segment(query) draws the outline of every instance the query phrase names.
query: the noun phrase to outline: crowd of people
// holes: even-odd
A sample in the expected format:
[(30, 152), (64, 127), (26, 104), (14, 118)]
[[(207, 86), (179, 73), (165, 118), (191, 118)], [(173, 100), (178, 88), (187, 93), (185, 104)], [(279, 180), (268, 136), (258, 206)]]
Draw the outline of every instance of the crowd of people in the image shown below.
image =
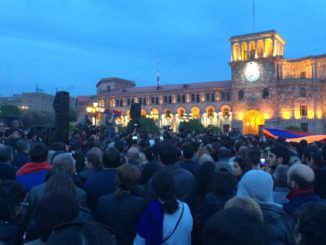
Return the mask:
[(304, 140), (299, 143), (288, 143), (284, 138), (262, 140), (252, 135), (209, 133), (196, 134), (192, 132), (184, 132), (177, 134), (167, 131), (159, 135), (152, 135), (140, 129), (131, 133), (117, 134), (114, 140), (108, 140), (96, 127), (90, 130), (82, 128), (73, 132), (68, 142), (54, 142), (48, 145), (36, 137), (26, 138), (19, 128), (13, 126), (1, 135), (0, 154), (0, 244), (16, 245), (21, 244), (35, 245), (44, 244), (90, 244), (147, 245), (172, 244), (267, 245), (326, 245), (326, 143), (316, 142), (309, 144)]

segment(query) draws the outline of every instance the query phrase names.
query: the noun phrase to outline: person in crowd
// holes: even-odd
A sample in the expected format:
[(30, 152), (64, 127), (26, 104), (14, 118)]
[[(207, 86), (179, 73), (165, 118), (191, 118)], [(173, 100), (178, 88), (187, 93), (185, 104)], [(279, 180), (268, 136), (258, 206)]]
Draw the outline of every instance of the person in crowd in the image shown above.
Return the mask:
[(326, 176), (326, 145), (323, 145), (321, 148), (322, 156), (322, 160), (323, 164), (318, 167), (319, 168), (314, 169), (315, 177), (315, 181), (314, 190), (315, 194), (320, 196), (321, 198), (326, 199), (326, 180), (325, 182)]
[(251, 211), (249, 211), (243, 208), (228, 208), (219, 212), (210, 218), (207, 222), (204, 229), (203, 234), (203, 245), (216, 245), (214, 244), (222, 245), (263, 245), (267, 244), (265, 235), (264, 230), (264, 225), (261, 219), (257, 218), (257, 216)]
[(128, 163), (136, 166), (140, 168), (141, 167), (141, 163), (139, 158), (140, 156), (139, 157), (140, 152), (138, 148), (139, 147), (133, 146), (131, 146), (127, 152), (127, 155)]
[(117, 243), (123, 245), (131, 245), (133, 242), (136, 234), (135, 232), (137, 223), (142, 213), (145, 206), (145, 202), (143, 198), (133, 196), (131, 192), (135, 187), (140, 177), (140, 170), (136, 166), (128, 164), (124, 164), (117, 168), (117, 178), (118, 186), (117, 191), (113, 194), (104, 195), (100, 197), (96, 206), (95, 215), (97, 221), (111, 227), (116, 235)]
[(281, 205), (282, 205), (288, 201), (287, 198), (287, 196), (290, 190), (289, 190), (287, 182), (287, 178), (288, 166), (284, 165), (279, 165), (275, 170), (273, 176), (274, 183), (273, 200), (277, 203)]
[(224, 206), (224, 209), (231, 208), (238, 208), (247, 210), (247, 211), (252, 213), (258, 219), (262, 221), (263, 221), (263, 214), (261, 209), (259, 205), (254, 199), (247, 197), (233, 197), (226, 202)]
[(84, 188), (88, 196), (90, 208), (93, 210), (96, 206), (97, 201), (102, 195), (115, 193), (117, 185), (116, 180), (116, 176), (117, 172), (116, 168), (120, 166), (120, 154), (115, 148), (111, 148), (104, 152), (103, 157), (103, 163), (104, 169), (98, 172), (89, 178), (85, 184)]
[(260, 169), (260, 164), (261, 164), (260, 160), (260, 156), (261, 156), (259, 151), (255, 148), (249, 148), (245, 154), (245, 160), (251, 167), (251, 169)]
[(194, 177), (197, 177), (198, 175), (199, 170), (200, 166), (197, 161), (195, 161), (193, 160), (194, 154), (194, 150), (192, 144), (188, 143), (185, 143), (182, 148), (182, 155), (184, 159), (180, 164), (181, 167), (189, 171), (193, 174)]
[(215, 162), (217, 163), (229, 163), (229, 159), (231, 151), (226, 147), (225, 146), (221, 146), (220, 148), (219, 146), (218, 153), (218, 161)]
[(120, 139), (116, 139), (114, 143), (114, 147), (119, 151), (120, 155), (120, 163), (123, 164), (127, 163), (128, 160), (127, 159), (125, 152), (125, 143), (124, 141)]
[(270, 173), (273, 174), (278, 165), (289, 165), (290, 156), (290, 152), (289, 151), (286, 147), (281, 145), (277, 145), (277, 146), (271, 148), (267, 155), (266, 162)]
[(205, 162), (211, 162), (215, 164), (215, 162), (212, 156), (208, 153), (204, 153), (199, 157), (198, 162), (201, 167)]
[(54, 228), (59, 225), (65, 223), (74, 221), (78, 216), (79, 208), (78, 202), (74, 194), (70, 191), (66, 189), (58, 189), (48, 193), (42, 198), (38, 204), (36, 211), (36, 222), (39, 238), (39, 239), (29, 242), (25, 243), (25, 245), (41, 245), (46, 244)]
[(16, 168), (20, 168), (21, 167), (26, 163), (30, 162), (29, 150), (29, 146), (27, 141), (24, 139), (19, 139), (16, 143), (16, 151), (17, 151), (14, 156), (13, 163), (12, 163)]
[(116, 240), (114, 234), (110, 228), (98, 223), (94, 222), (87, 223), (71, 223), (60, 225), (55, 228), (53, 233), (47, 243), (47, 245), (80, 245), (117, 245)]
[(23, 203), (26, 193), (26, 191), (23, 186), (12, 180), (8, 180), (0, 183), (0, 241), (7, 245), (18, 245), (22, 244), (24, 232), (22, 228), (22, 224), (19, 217), (21, 208), (25, 204)]
[(239, 181), (244, 174), (248, 171), (251, 170), (251, 166), (243, 158), (239, 156), (236, 156), (234, 159), (232, 166), (232, 173), (236, 180)]
[(174, 178), (168, 171), (160, 171), (153, 176), (152, 183), (153, 190), (156, 196), (156, 200), (150, 202), (141, 217), (137, 227), (137, 234), (133, 245), (150, 244), (176, 244), (191, 245), (191, 233), (193, 220), (188, 206), (186, 203), (176, 199)]
[(315, 244), (322, 245), (326, 245), (326, 235), (325, 231), (326, 229), (326, 205), (318, 203), (311, 203), (306, 205), (300, 214), (297, 223), (295, 231), (295, 240), (297, 245), (310, 245)]
[(85, 168), (81, 171), (80, 170), (79, 175), (83, 183), (85, 184), (89, 178), (97, 173), (103, 169), (103, 154), (101, 149), (97, 147), (93, 147), (87, 152), (86, 159), (86, 164)]
[(42, 143), (37, 143), (33, 145), (32, 145), (30, 150), (30, 154), (31, 162), (27, 163), (24, 165), (17, 171), (16, 176), (16, 181), (24, 185), (27, 190), (28, 191), (29, 191), (35, 186), (44, 183), (46, 175), (47, 175), (48, 171), (52, 169), (52, 167), (47, 161), (48, 154), (48, 150), (46, 146)]
[(314, 188), (315, 175), (313, 171), (309, 166), (302, 164), (295, 164), (289, 168), (288, 173), (288, 185), (291, 191), (289, 193), (287, 197), (290, 202), (283, 204), (283, 208), (286, 212), (294, 217), (298, 216), (297, 215), (297, 211), (305, 204), (309, 202), (325, 203), (325, 201), (318, 196), (314, 194)]
[(231, 167), (228, 163), (220, 163), (216, 164), (215, 171), (212, 181), (210, 186), (212, 191), (208, 193), (205, 197), (203, 205), (200, 214), (202, 223), (205, 223), (207, 219), (217, 212), (223, 209), (224, 206), (227, 201), (234, 196), (235, 182), (233, 177), (231, 173)]
[(4, 181), (7, 180), (14, 180), (15, 178), (16, 173), (17, 169), (13, 166), (12, 166), (11, 162), (13, 157), (12, 148), (9, 146), (4, 145), (0, 145), (0, 180)]
[(171, 142), (167, 141), (160, 142), (159, 155), (159, 159), (163, 165), (162, 170), (168, 172), (173, 176), (175, 185), (175, 191), (177, 199), (183, 201), (187, 201), (185, 202), (190, 203), (193, 201), (195, 193), (195, 179), (193, 175), (189, 171), (182, 168), (176, 163), (177, 157), (177, 150), (175, 146)]
[(272, 244), (276, 242), (288, 244), (294, 244), (292, 233), (293, 235), (293, 224), (291, 218), (282, 210), (280, 206), (273, 201), (273, 180), (271, 175), (261, 170), (250, 170), (243, 176), (238, 185), (238, 188), (236, 196), (239, 197), (249, 197), (253, 199), (258, 202), (262, 211), (264, 218), (264, 224), (266, 228), (266, 235), (269, 242), (268, 244)]

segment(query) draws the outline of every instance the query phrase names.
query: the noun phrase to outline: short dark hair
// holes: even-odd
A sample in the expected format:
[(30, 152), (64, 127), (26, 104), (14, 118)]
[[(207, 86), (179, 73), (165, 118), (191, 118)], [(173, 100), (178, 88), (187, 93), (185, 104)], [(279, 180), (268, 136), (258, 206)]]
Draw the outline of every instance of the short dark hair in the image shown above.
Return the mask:
[(183, 146), (182, 150), (183, 152), (183, 156), (187, 159), (192, 159), (194, 154), (194, 150), (192, 145), (189, 143), (185, 143)]
[(118, 187), (119, 187), (116, 193), (117, 198), (122, 196), (124, 191), (131, 191), (136, 185), (141, 175), (139, 168), (134, 165), (128, 164), (124, 164), (117, 168), (117, 177)]
[(276, 158), (278, 158), (282, 157), (283, 161), (284, 166), (285, 165), (289, 164), (290, 156), (291, 156), (289, 151), (285, 146), (281, 146), (279, 145), (275, 147), (272, 147), (270, 151), (272, 151), (270, 152), (276, 155)]
[(219, 212), (210, 218), (206, 223), (203, 233), (203, 240), (205, 245), (231, 245), (235, 244), (248, 245), (265, 245), (266, 243), (264, 228), (263, 222), (257, 218), (254, 214), (244, 209), (234, 208), (228, 208)]
[(326, 205), (319, 203), (310, 203), (306, 204), (299, 215), (299, 219), (297, 228), (297, 232), (302, 235), (303, 244), (308, 245), (313, 244), (326, 245), (326, 232), (325, 234), (326, 226)]
[(92, 147), (87, 153), (86, 157), (88, 162), (92, 164), (92, 167), (96, 170), (102, 170), (103, 166), (103, 155), (101, 149), (97, 147)]
[(116, 240), (113, 234), (112, 230), (102, 224), (94, 222), (89, 222), (87, 223), (70, 223), (61, 225), (55, 228), (53, 233), (47, 243), (49, 245), (58, 245), (56, 244), (65, 245), (72, 245), (70, 244), (79, 245), (116, 245)]
[(123, 152), (125, 149), (125, 144), (123, 140), (119, 139), (115, 141), (114, 146), (119, 152)]
[(114, 148), (111, 148), (104, 152), (103, 157), (103, 163), (104, 167), (109, 168), (116, 168), (120, 166), (121, 165), (120, 160), (120, 155), (119, 151)]
[(12, 148), (9, 146), (4, 145), (0, 145), (0, 162), (10, 162), (12, 157), (13, 151), (12, 153)]
[(164, 141), (160, 144), (159, 149), (159, 155), (161, 162), (165, 165), (173, 164), (176, 162), (177, 158), (177, 149), (175, 145), (168, 141)]
[(252, 166), (256, 166), (260, 165), (260, 152), (256, 149), (250, 149), (246, 152), (245, 157), (245, 161), (246, 161)]
[(32, 162), (43, 162), (47, 160), (48, 154), (48, 149), (45, 144), (41, 143), (36, 143), (32, 145), (30, 151), (30, 157)]
[(236, 156), (235, 157), (233, 161), (236, 161), (238, 164), (243, 174), (241, 175), (243, 175), (247, 172), (252, 169), (250, 164), (248, 164), (248, 162), (242, 157), (238, 155)]
[(23, 139), (19, 139), (16, 143), (15, 147), (18, 152), (22, 152), (26, 150), (28, 150), (29, 146), (27, 140)]
[(218, 172), (217, 174), (216, 171), (213, 175), (213, 177), (211, 183), (211, 188), (212, 192), (216, 195), (231, 195), (234, 193), (235, 185), (235, 181), (233, 175), (230, 173), (226, 173), (228, 172), (222, 173)]

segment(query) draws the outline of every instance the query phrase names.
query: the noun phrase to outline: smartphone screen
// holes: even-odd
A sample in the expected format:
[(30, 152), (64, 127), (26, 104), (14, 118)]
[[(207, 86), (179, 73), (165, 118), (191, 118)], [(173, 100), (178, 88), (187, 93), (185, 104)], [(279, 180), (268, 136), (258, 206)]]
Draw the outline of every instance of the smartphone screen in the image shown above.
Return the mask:
[(261, 158), (260, 161), (260, 165), (265, 166), (265, 158)]

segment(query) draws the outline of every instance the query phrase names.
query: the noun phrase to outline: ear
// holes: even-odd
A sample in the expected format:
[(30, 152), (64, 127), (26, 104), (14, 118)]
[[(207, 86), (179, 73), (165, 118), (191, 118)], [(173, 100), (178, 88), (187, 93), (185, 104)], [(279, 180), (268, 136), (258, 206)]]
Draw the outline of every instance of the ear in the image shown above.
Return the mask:
[(283, 163), (283, 157), (278, 157), (277, 160), (278, 165), (279, 164)]
[(295, 181), (291, 180), (290, 183), (291, 188), (293, 189), (297, 188), (297, 183)]

